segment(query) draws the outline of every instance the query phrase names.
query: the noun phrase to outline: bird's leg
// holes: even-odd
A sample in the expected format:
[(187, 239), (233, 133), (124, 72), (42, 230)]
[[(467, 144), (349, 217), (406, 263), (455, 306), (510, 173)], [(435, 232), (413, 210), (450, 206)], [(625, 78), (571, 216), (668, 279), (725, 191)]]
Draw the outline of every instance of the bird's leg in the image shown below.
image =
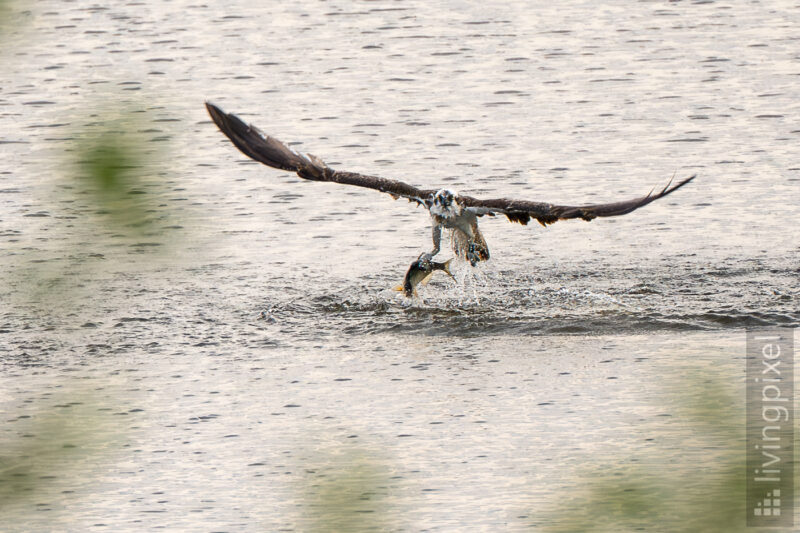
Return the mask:
[(429, 261), (440, 251), (441, 237), (441, 225), (434, 222), (432, 229), (432, 238), (434, 247), (432, 251), (427, 254), (423, 254), (424, 258)]
[(480, 261), (479, 257), (475, 253), (475, 243), (470, 241), (468, 248), (466, 256), (472, 267), (475, 267), (478, 261)]

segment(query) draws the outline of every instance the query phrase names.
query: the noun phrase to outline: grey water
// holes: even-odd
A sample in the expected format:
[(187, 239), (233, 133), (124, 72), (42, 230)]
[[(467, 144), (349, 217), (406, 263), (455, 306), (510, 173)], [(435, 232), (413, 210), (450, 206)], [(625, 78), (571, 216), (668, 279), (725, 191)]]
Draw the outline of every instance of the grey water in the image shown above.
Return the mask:
[[(74, 411), (71, 428), (98, 428), (70, 469), (43, 467), (36, 490), (0, 509), (6, 530), (305, 531), (311, 529), (328, 467), (364, 456), (382, 475), (376, 485), (390, 531), (540, 530), (557, 520), (552, 513), (586, 470), (601, 469), (643, 451), (658, 450), (657, 473), (704, 445), (683, 435), (672, 418), (682, 400), (657, 392), (703, 368), (738, 390), (743, 374), (744, 327), (800, 326), (799, 237), (800, 201), (800, 5), (795, 2), (481, 2), (361, 1), (200, 3), (183, 1), (85, 2), (10, 2), (0, 37), (0, 459), (36, 437), (35, 420)], [(411, 261), (431, 246), (428, 214), (420, 207), (373, 191), (309, 182), (248, 160), (221, 135), (204, 111), (207, 99), (336, 167), (484, 197), (511, 197), (565, 204), (607, 202), (639, 196), (676, 178), (698, 174), (694, 183), (623, 218), (521, 226), (497, 217), (480, 220), (493, 259), (472, 273), (462, 264), (458, 284), (438, 275), (413, 302), (393, 291)], [(146, 153), (159, 163), (142, 186), (154, 224), (130, 236), (109, 223), (89, 197), (75, 193), (71, 155), (84, 132), (123, 110), (139, 117)]]

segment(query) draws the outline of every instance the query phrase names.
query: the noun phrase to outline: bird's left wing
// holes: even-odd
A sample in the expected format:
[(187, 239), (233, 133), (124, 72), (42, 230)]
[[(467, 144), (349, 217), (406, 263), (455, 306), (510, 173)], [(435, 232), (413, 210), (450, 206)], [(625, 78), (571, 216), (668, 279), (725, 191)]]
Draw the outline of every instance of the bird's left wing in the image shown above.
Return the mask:
[(459, 196), (459, 202), (478, 216), (486, 215), (503, 214), (512, 222), (518, 222), (525, 225), (532, 219), (536, 219), (539, 223), (545, 226), (560, 220), (578, 218), (589, 221), (597, 217), (606, 217), (624, 215), (665, 196), (685, 185), (694, 179), (693, 175), (673, 185), (671, 181), (661, 191), (629, 200), (611, 203), (574, 206), (553, 205), (548, 203), (506, 199), (498, 199), (482, 200), (467, 196)]
[(303, 179), (352, 185), (373, 189), (390, 194), (395, 198), (402, 197), (427, 206), (434, 191), (420, 189), (400, 181), (350, 172), (335, 170), (329, 167), (320, 159), (310, 154), (303, 154), (293, 150), (280, 141), (263, 133), (253, 125), (248, 125), (237, 116), (226, 112), (210, 102), (206, 102), (206, 107), (213, 121), (238, 149), (251, 158), (273, 168), (295, 172)]

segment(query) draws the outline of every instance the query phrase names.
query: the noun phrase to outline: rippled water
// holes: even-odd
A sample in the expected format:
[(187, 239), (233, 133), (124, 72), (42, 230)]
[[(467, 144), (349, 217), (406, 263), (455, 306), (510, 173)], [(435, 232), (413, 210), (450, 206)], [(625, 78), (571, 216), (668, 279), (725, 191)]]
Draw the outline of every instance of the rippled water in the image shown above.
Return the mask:
[[(13, 507), (22, 530), (45, 529), (56, 519), (64, 528), (227, 530), (306, 529), (297, 503), (332, 448), (378, 449), (391, 472), (388, 489), (399, 527), (414, 530), (510, 529), (544, 523), (538, 513), (554, 504), (578, 467), (601, 466), (603, 453), (637, 450), (647, 435), (668, 441), (675, 436), (651, 403), (651, 388), (685, 363), (698, 361), (737, 381), (746, 326), (800, 325), (798, 252), (800, 101), (800, 7), (794, 2), (629, 2), (598, 6), (592, 2), (312, 2), (200, 4), (180, 1), (104, 4), (43, 0), (13, 17), (2, 35), (0, 90), (0, 406), (3, 440), (25, 438), (29, 415), (64, 404), (57, 391), (80, 386), (120, 433), (84, 466), (86, 477), (51, 474), (52, 494)], [(460, 285), (439, 276), (413, 302), (392, 291), (413, 258), (430, 247), (429, 220), (424, 210), (371, 191), (308, 182), (249, 161), (226, 141), (204, 113), (207, 99), (338, 168), (397, 178), (425, 188), (445, 186), (476, 196), (504, 196), (564, 203), (600, 202), (638, 196), (678, 175), (699, 174), (693, 183), (663, 200), (621, 218), (524, 227), (496, 218), (481, 221), (493, 258), (475, 274), (462, 267)], [(67, 161), (78, 137), (116, 109), (142, 111), (148, 148), (162, 163), (148, 181), (157, 227), (131, 240), (116, 229), (94, 226), (98, 207), (72, 192)]]

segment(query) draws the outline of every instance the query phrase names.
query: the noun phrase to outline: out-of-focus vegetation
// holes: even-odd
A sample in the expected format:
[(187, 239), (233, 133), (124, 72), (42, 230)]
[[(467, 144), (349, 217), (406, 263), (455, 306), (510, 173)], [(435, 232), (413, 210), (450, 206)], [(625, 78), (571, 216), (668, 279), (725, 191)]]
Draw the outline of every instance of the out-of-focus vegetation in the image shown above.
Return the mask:
[(388, 509), (390, 476), (386, 462), (372, 453), (343, 444), (334, 452), (316, 455), (312, 465), (305, 465), (306, 473), (300, 497), (303, 513), (303, 531), (336, 533), (370, 531), (389, 531), (394, 522)]
[(69, 152), (74, 158), (70, 170), (73, 175), (65, 177), (77, 201), (87, 202), (87, 214), (100, 217), (89, 221), (99, 229), (122, 238), (137, 239), (145, 237), (162, 241), (163, 223), (167, 216), (167, 210), (159, 207), (159, 196), (163, 190), (162, 178), (160, 174), (163, 150), (158, 148), (165, 143), (149, 143), (146, 136), (148, 115), (137, 111), (119, 112), (110, 111), (96, 114), (96, 122), (77, 134)]
[[(677, 406), (671, 418), (677, 422), (666, 431), (671, 442), (682, 435), (687, 442), (686, 455), (671, 464), (660, 452), (659, 434), (642, 436), (656, 441), (649, 454), (630, 456), (621, 451), (619, 455), (609, 458), (607, 470), (586, 472), (574, 482), (577, 488), (552, 495), (557, 504), (547, 515), (541, 515), (531, 529), (553, 533), (653, 531), (726, 533), (745, 532), (745, 467), (743, 406), (740, 398), (717, 377), (703, 376), (702, 370), (690, 369), (685, 373), (696, 377), (688, 380), (677, 373), (669, 390), (662, 389), (665, 405)], [(390, 476), (386, 463), (362, 451), (343, 445), (337, 453), (320, 454), (311, 466), (306, 465), (305, 484), (299, 498), (304, 513), (302, 523), (304, 530), (334, 532), (386, 531), (399, 528), (397, 518), (391, 516)]]
[[(654, 449), (651, 455), (631, 457), (621, 456), (612, 459), (606, 471), (585, 474), (572, 494), (561, 498), (562, 504), (547, 516), (543, 530), (551, 533), (648, 531), (730, 533), (746, 530), (745, 515), (745, 469), (743, 400), (724, 387), (719, 378), (690, 379), (674, 374), (674, 382), (681, 386), (672, 388), (668, 402), (674, 405), (678, 397), (680, 407), (674, 418), (686, 422), (675, 431), (685, 432), (688, 453), (677, 462), (665, 464), (666, 459)], [(698, 376), (698, 371), (692, 368), (686, 375)]]
[(0, 39), (4, 36), (7, 31), (10, 15), (11, 17), (12, 9), (11, 5), (13, 0), (0, 0)]
[[(32, 11), (25, 10), (31, 6), (25, 4), (32, 4), (32, 2), (27, 3), (20, 0), (0, 0), (0, 44), (4, 41), (8, 34), (25, 26), (32, 16)], [(9, 48), (0, 46), (0, 55)]]
[(95, 393), (70, 386), (40, 402), (47, 404), (19, 411), (13, 416), (8, 413), (4, 415), (3, 427), (0, 431), (0, 523), (11, 524), (16, 505), (47, 502), (50, 497), (63, 499), (62, 490), (77, 491), (91, 484), (93, 478), (88, 472), (99, 453), (105, 453), (120, 436), (120, 432), (108, 419), (112, 414), (100, 411)]
[[(87, 118), (90, 122), (78, 127), (59, 147), (53, 158), (61, 161), (59, 174), (47, 177), (38, 193), (41, 198), (38, 203), (47, 209), (49, 217), (44, 219), (42, 246), (37, 250), (26, 248), (15, 256), (13, 267), (18, 305), (33, 305), (46, 310), (53, 306), (68, 307), (79, 297), (92, 294), (91, 280), (96, 274), (124, 270), (129, 263), (141, 270), (141, 254), (167, 261), (175, 259), (176, 229), (182, 228), (178, 217), (165, 201), (166, 189), (164, 182), (169, 173), (165, 170), (164, 157), (169, 150), (167, 138), (160, 129), (154, 127), (154, 117), (141, 107), (120, 111), (108, 107), (97, 107)], [(161, 135), (153, 143), (155, 131)]]
[[(0, 292), (4, 305), (26, 309), (34, 306), (48, 316), (62, 308), (79, 308), (78, 295), (98, 296), (91, 284), (92, 274), (102, 269), (118, 269), (126, 254), (157, 250), (164, 256), (169, 248), (164, 225), (175, 224), (175, 218), (162, 201), (162, 155), (167, 149), (164, 137), (153, 141), (152, 117), (138, 108), (118, 112), (116, 103), (106, 109), (95, 104), (84, 112), (88, 123), (77, 125), (71, 135), (57, 144), (52, 158), (64, 164), (47, 166), (60, 170), (40, 178), (33, 202), (45, 216), (31, 220), (41, 224), (36, 230), (36, 248), (26, 243), (9, 254), (8, 274), (9, 285)], [(102, 406), (96, 394), (76, 385), (47, 381), (45, 387), (57, 390), (2, 413), (0, 428), (0, 529), (30, 530), (19, 520), (33, 509), (46, 510), (91, 494), (98, 477), (93, 464), (118, 448), (122, 432), (110, 419), (112, 407)], [(28, 4), (19, 0), (0, 0), (0, 48), (7, 52), (18, 50), (18, 28), (32, 16)]]
[[(121, 270), (130, 258), (159, 249), (160, 256), (170, 256), (164, 225), (176, 220), (160, 198), (163, 189), (160, 151), (148, 142), (147, 115), (143, 113), (96, 112), (93, 123), (85, 126), (59, 147), (64, 151), (55, 157), (68, 162), (60, 166), (64, 174), (49, 177), (39, 201), (51, 215), (43, 219), (42, 250), (22, 249), (14, 256), (15, 306), (37, 309), (43, 316), (80, 309), (86, 301), (92, 302), (99, 294), (92, 283), (94, 274)], [(118, 446), (120, 431), (107, 417), (106, 407), (101, 409), (95, 396), (79, 387), (49, 383), (45, 386), (60, 389), (57, 397), (39, 399), (30, 409), (16, 408), (10, 413), (4, 413), (0, 437), (0, 523), (13, 523), (16, 517), (25, 516), (33, 506), (60, 506), (74, 498), (61, 491), (90, 494), (99, 472), (92, 472), (92, 464)], [(49, 334), (42, 332), (43, 342)]]
[[(76, 493), (81, 497), (81, 489), (91, 489), (97, 475), (92, 466), (100, 456), (117, 449), (122, 432), (109, 418), (108, 408), (100, 406), (96, 390), (91, 392), (82, 387), (49, 382), (49, 387), (58, 391), (54, 394), (44, 393), (34, 404), (30, 399), (12, 412), (3, 411), (0, 427), (0, 530), (31, 530), (20, 518), (35, 504), (38, 510), (48, 510), (50, 498), (56, 499), (55, 508), (70, 497), (66, 494)], [(126, 120), (114, 119), (112, 127), (99, 134), (91, 127), (77, 134), (78, 141), (62, 146), (67, 153), (73, 148), (79, 156), (75, 174), (69, 172), (52, 178), (67, 181), (62, 188), (80, 193), (86, 192), (95, 211), (108, 213), (108, 221), (115, 231), (135, 238), (147, 227), (148, 201), (132, 201), (125, 197), (139, 184), (137, 169), (147, 168), (152, 160), (143, 158), (140, 138)], [(37, 257), (26, 249), (16, 254), (16, 263), (9, 267), (17, 273), (14, 288), (20, 301), (4, 298), (3, 305), (42, 303), (48, 307), (60, 304), (70, 305), (70, 297), (64, 298), (65, 279), (84, 257), (90, 255), (83, 245), (62, 237), (58, 241), (63, 248), (59, 256), (72, 258), (72, 265), (48, 266), (48, 260)], [(0, 0), (0, 55), (16, 51), (21, 38), (18, 32), (33, 16), (34, 3), (20, 0)], [(100, 228), (92, 226), (94, 220), (87, 220), (86, 234), (97, 233)], [(59, 219), (71, 218), (59, 212)], [(54, 523), (53, 529), (63, 529)]]

